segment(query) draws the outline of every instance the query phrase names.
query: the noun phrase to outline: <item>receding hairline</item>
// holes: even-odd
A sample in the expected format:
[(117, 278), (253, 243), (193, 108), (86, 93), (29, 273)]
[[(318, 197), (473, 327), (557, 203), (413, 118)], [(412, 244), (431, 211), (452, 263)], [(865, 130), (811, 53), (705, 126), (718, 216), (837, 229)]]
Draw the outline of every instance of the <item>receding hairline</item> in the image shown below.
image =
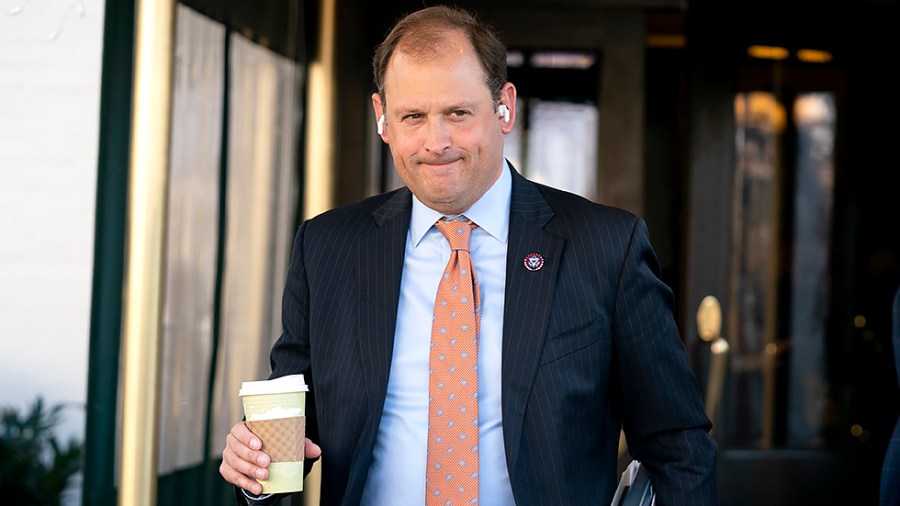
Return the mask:
[(401, 36), (387, 62), (392, 60), (397, 53), (402, 52), (412, 57), (414, 61), (429, 61), (442, 57), (447, 53), (443, 50), (461, 42), (469, 48), (475, 54), (475, 49), (467, 33), (462, 28), (442, 26), (435, 22), (428, 22)]

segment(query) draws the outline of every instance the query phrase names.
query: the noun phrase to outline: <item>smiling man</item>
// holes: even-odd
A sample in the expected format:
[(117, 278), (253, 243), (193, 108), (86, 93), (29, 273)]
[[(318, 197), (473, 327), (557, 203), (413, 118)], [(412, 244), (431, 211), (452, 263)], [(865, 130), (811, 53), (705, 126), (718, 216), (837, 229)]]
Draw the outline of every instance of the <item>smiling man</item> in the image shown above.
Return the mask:
[[(710, 426), (672, 314), (672, 292), (659, 278), (659, 266), (643, 221), (635, 215), (525, 180), (503, 157), (504, 138), (516, 122), (516, 88), (506, 81), (506, 50), (490, 29), (464, 10), (432, 6), (401, 19), (375, 52), (374, 67), (376, 88), (372, 100), (382, 140), (389, 144), (398, 172), (407, 187), (324, 213), (302, 224), (297, 233), (283, 301), (283, 333), (271, 351), (272, 377), (303, 373), (310, 383), (307, 456), (322, 456), (322, 503), (353, 505), (483, 504), (488, 505), (608, 505), (615, 491), (619, 431), (624, 427), (631, 454), (647, 468), (659, 504), (714, 504), (716, 448), (708, 433)], [(278, 496), (258, 496), (270, 458), (242, 421), (227, 435), (220, 474), (238, 487), (238, 502), (270, 505)]]

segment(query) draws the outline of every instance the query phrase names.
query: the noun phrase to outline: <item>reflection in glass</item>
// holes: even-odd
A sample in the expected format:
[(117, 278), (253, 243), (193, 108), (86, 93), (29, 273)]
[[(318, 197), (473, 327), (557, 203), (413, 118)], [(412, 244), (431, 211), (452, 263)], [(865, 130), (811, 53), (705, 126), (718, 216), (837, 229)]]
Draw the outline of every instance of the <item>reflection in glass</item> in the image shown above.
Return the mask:
[(208, 371), (211, 360), (212, 324), (216, 274), (219, 174), (222, 114), (224, 52), (223, 43), (224, 27), (179, 4), (177, 8), (173, 86), (172, 124), (165, 271), (165, 288), (162, 321), (162, 346), (158, 469), (161, 475), (203, 461)]
[(784, 128), (784, 110), (771, 93), (754, 92), (738, 95), (735, 102), (737, 133), (736, 207), (734, 230), (736, 276), (734, 290), (733, 340), (734, 402), (732, 447), (770, 447), (772, 442), (774, 382), (773, 360), (778, 347), (775, 343), (776, 272), (778, 225), (778, 188), (780, 141), (779, 136)]
[(527, 150), (524, 173), (534, 181), (572, 192), (593, 200), (596, 196), (597, 145), (599, 122), (599, 114), (596, 105), (561, 102), (551, 102), (534, 99), (529, 102), (529, 128), (527, 134)]
[[(732, 379), (730, 402), (732, 408), (729, 446), (737, 448), (817, 448), (825, 446), (824, 431), (829, 416), (830, 394), (825, 367), (829, 293), (829, 247), (833, 206), (834, 155), (836, 107), (831, 93), (808, 93), (794, 97), (789, 122), (783, 105), (771, 93), (755, 92), (737, 95), (735, 102), (737, 162), (735, 185), (732, 296), (729, 333), (733, 342)], [(789, 134), (797, 141), (789, 146), (783, 141)]]
[(821, 447), (828, 392), (825, 374), (825, 359), (826, 323), (830, 288), (828, 283), (829, 257), (829, 235), (832, 215), (834, 170), (833, 157), (836, 119), (834, 97), (827, 93), (816, 93), (799, 96), (794, 104), (794, 120), (797, 130), (796, 179), (794, 211), (790, 330), (791, 349), (789, 375), (787, 445), (799, 447)]

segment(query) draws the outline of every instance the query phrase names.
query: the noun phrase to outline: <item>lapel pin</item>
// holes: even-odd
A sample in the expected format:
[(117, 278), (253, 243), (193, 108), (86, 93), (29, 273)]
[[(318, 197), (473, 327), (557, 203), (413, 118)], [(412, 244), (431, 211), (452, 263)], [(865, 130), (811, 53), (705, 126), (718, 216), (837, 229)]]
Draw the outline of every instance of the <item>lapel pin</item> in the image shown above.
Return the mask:
[(526, 269), (533, 272), (539, 270), (543, 267), (544, 263), (544, 259), (540, 254), (536, 253), (529, 253), (524, 259), (524, 264)]

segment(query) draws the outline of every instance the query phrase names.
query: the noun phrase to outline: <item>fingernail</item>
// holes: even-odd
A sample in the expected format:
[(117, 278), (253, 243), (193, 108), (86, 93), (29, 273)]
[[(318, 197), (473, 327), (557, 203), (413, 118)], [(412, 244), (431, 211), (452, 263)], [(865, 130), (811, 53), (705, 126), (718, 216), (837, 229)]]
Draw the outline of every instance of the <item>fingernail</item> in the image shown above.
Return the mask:
[(258, 495), (260, 495), (262, 492), (262, 486), (260, 485), (253, 485), (252, 487), (253, 491), (252, 489), (253, 494)]
[(261, 449), (262, 444), (260, 440), (258, 439), (252, 439), (250, 443), (250, 447), (255, 450), (257, 450)]
[(260, 479), (266, 479), (266, 471), (263, 469), (258, 469), (256, 472), (256, 477)]
[(264, 467), (268, 465), (268, 458), (264, 455), (259, 455), (257, 460), (259, 465)]

